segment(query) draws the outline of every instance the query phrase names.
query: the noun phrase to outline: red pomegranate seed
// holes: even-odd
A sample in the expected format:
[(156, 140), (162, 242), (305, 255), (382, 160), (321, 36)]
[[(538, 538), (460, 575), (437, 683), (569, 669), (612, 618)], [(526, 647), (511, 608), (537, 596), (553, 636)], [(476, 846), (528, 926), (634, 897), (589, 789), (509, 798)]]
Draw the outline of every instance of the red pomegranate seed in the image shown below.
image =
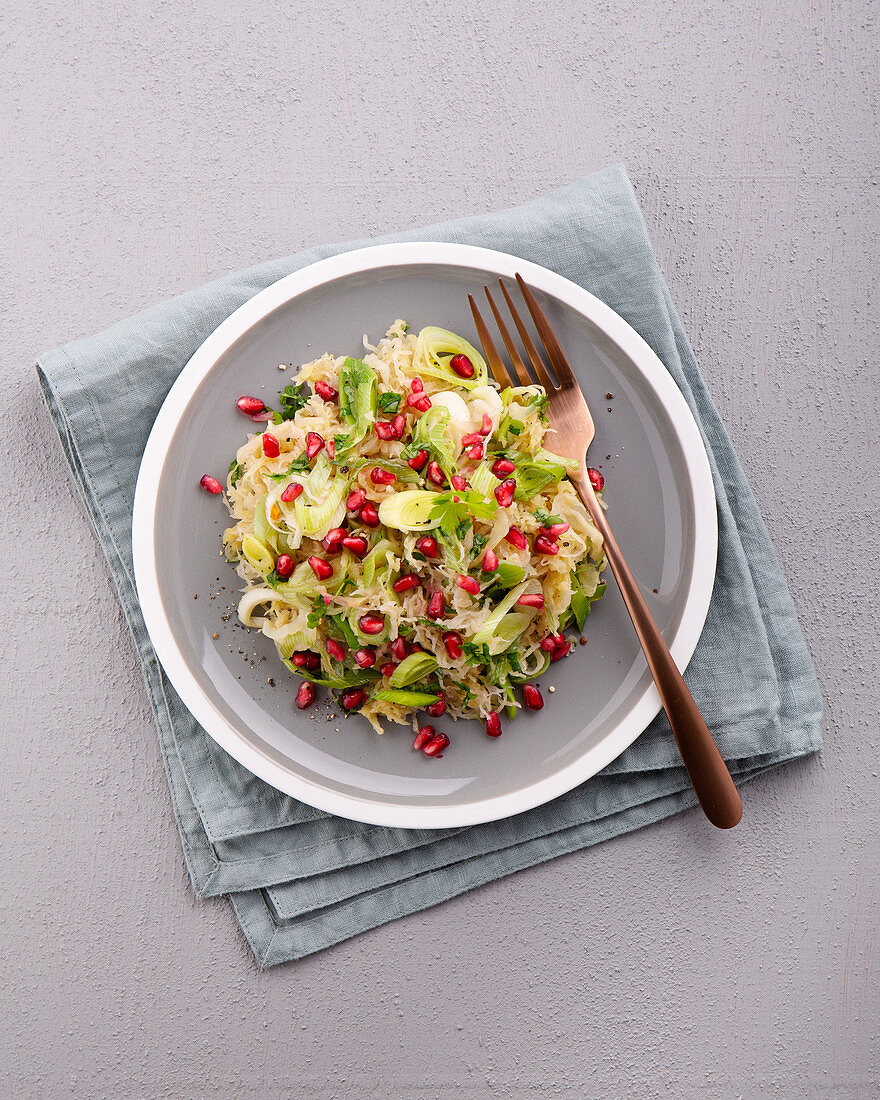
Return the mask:
[(570, 524), (566, 522), (550, 525), (546, 530), (549, 537), (555, 540), (559, 538), (563, 534), (570, 530)]
[(497, 712), (490, 712), (486, 719), (486, 731), (489, 737), (498, 737), (502, 735), (502, 730), (500, 718)]
[(413, 457), (408, 460), (408, 465), (414, 470), (419, 471), (424, 467), (428, 460), (429, 456), (429, 452), (424, 449), (420, 449)]
[(207, 474), (204, 474), (200, 480), (200, 485), (208, 492), (212, 494), (219, 494), (223, 491), (222, 486), (218, 480)]
[(374, 484), (381, 485), (389, 485), (397, 481), (396, 475), (392, 472), (379, 467), (374, 467), (370, 473), (370, 479)]
[(508, 479), (500, 483), (493, 492), (500, 507), (509, 507), (513, 500), (517, 482), (513, 479)]
[(440, 717), (445, 713), (447, 706), (444, 692), (440, 692), (436, 702), (428, 705), (425, 709), (428, 714), (432, 717)]
[(471, 361), (465, 354), (456, 354), (450, 360), (450, 366), (457, 375), (465, 379), (469, 379), (474, 376), (475, 370)]
[(431, 725), (427, 724), (419, 728), (415, 739), (413, 743), (413, 750), (423, 750), (424, 746), (437, 734), (435, 728)]
[(481, 442), (476, 442), (467, 449), (468, 458), (472, 460), (479, 461), (483, 456), (483, 446)]
[(323, 559), (313, 555), (308, 558), (309, 564), (316, 577), (320, 580), (325, 580), (330, 578), (333, 574), (333, 567)]
[(332, 461), (335, 457), (335, 439), (331, 439), (326, 442), (327, 455)]
[(406, 426), (406, 418), (402, 413), (398, 413), (392, 420), (392, 426), (395, 438), (402, 439)]
[(432, 594), (427, 605), (427, 616), (434, 619), (443, 619), (445, 612), (445, 602), (443, 593), (439, 591)]
[(496, 477), (500, 479), (515, 471), (516, 467), (514, 462), (506, 458), (499, 458), (491, 465), (491, 471)]
[(414, 377), (410, 384), (410, 389), (413, 394), (421, 394), (424, 390), (424, 386), (422, 380), (418, 377)]
[(395, 438), (393, 427), (391, 423), (384, 421), (379, 421), (375, 424), (374, 429), (376, 434), (382, 441), (389, 441)]
[(488, 436), (492, 431), (493, 426), (491, 417), (487, 413), (483, 413), (481, 427), (479, 430), (480, 436)]
[(480, 588), (479, 582), (474, 578), (460, 573), (456, 579), (456, 586), (461, 589), (473, 595), (479, 594)]
[(421, 412), (426, 412), (432, 407), (432, 403), (430, 399), (427, 395), (423, 395), (414, 403), (414, 407)]
[(461, 443), (462, 447), (467, 447), (477, 443), (482, 443), (482, 437), (479, 432), (475, 432), (462, 436)]
[(411, 573), (402, 577), (393, 584), (394, 591), (398, 593), (402, 593), (418, 586), (420, 582), (419, 576)]
[(557, 643), (554, 635), (550, 634), (542, 639), (539, 644), (541, 649), (545, 652), (552, 653), (557, 647)]
[(366, 501), (366, 494), (365, 490), (361, 488), (357, 488), (348, 494), (346, 505), (347, 510), (351, 512), (355, 512), (359, 511)]
[(368, 501), (361, 507), (359, 518), (362, 524), (372, 528), (379, 526), (379, 519), (377, 511), (373, 504)]
[(599, 492), (603, 489), (605, 481), (603, 474), (594, 468), (588, 468), (587, 473), (592, 486), (595, 492)]
[(562, 632), (558, 632), (558, 633), (550, 635), (554, 642), (555, 647), (557, 648), (566, 644), (566, 640), (565, 636)]
[(449, 657), (454, 660), (460, 659), (463, 653), (460, 634), (450, 631), (443, 634), (442, 641)]
[(364, 688), (352, 688), (341, 693), (340, 700), (342, 707), (346, 710), (350, 710), (355, 709), (363, 703), (366, 694)]
[(482, 558), (481, 565), (482, 570), (486, 572), (494, 572), (498, 569), (499, 561), (497, 555), (491, 550), (486, 550)]
[(459, 492), (464, 492), (468, 487), (468, 481), (463, 477), (459, 475), (452, 475), (451, 482), (452, 488)]
[(282, 554), (278, 556), (275, 565), (275, 573), (284, 580), (291, 575), (294, 567), (294, 563), (292, 557), (287, 554)]
[(547, 537), (539, 534), (534, 541), (534, 552), (540, 554), (552, 556), (558, 554), (558, 547), (554, 541)]
[(324, 380), (318, 380), (315, 385), (315, 393), (319, 396), (326, 402), (330, 402), (335, 401), (338, 397), (338, 391)]
[(293, 653), (291, 660), (296, 667), (302, 667), (312, 672), (320, 666), (320, 658), (318, 654), (311, 651), (298, 651)]
[(294, 501), (301, 495), (304, 490), (303, 484), (296, 482), (292, 482), (281, 492), (280, 500), (285, 503), (290, 503)]
[(366, 554), (369, 548), (369, 544), (367, 540), (364, 536), (356, 535), (352, 536), (348, 535), (342, 541), (342, 546), (352, 552), (359, 558), (363, 558)]
[(321, 542), (324, 549), (331, 553), (339, 550), (348, 534), (347, 530), (342, 527), (338, 527), (329, 530)]
[(305, 680), (299, 687), (296, 697), (296, 706), (301, 710), (308, 709), (312, 704), (314, 700), (315, 692), (313, 684)]
[(541, 594), (527, 594), (522, 595), (517, 599), (516, 603), (520, 606), (528, 607), (540, 610), (544, 608), (545, 604), (544, 596)]
[(369, 668), (374, 666), (376, 662), (376, 656), (375, 651), (367, 648), (360, 648), (354, 652), (354, 660), (361, 668)]
[(271, 458), (277, 457), (280, 453), (280, 445), (278, 441), (274, 436), (267, 432), (263, 432), (261, 439), (264, 457)]
[(405, 659), (409, 652), (409, 648), (405, 638), (401, 637), (396, 637), (390, 644), (390, 650), (393, 657), (396, 661), (401, 661)]
[(424, 746), (423, 751), (427, 756), (439, 758), (444, 750), (450, 743), (449, 738), (444, 734), (440, 733), (435, 736)]
[(566, 656), (570, 651), (572, 647), (571, 642), (566, 640), (562, 645), (558, 646), (551, 656), (551, 662), (557, 661)]
[(338, 661), (343, 661), (346, 655), (347, 651), (346, 647), (334, 639), (328, 638), (325, 644), (325, 650), (331, 657)]
[(315, 432), (309, 432), (306, 436), (306, 445), (305, 450), (306, 456), (310, 459), (316, 456), (325, 446), (325, 442), (322, 436)]
[(517, 549), (522, 550), (528, 549), (528, 541), (526, 537), (518, 527), (511, 526), (505, 536), (505, 541)]
[(431, 461), (428, 465), (427, 470), (427, 478), (435, 484), (442, 487), (446, 482), (446, 478), (439, 464), (435, 461)]
[(431, 559), (436, 558), (439, 554), (439, 546), (435, 538), (429, 536), (422, 536), (416, 540), (414, 548), (427, 558)]
[(543, 708), (544, 702), (542, 695), (538, 687), (532, 684), (526, 684), (523, 690), (525, 706), (529, 709), (537, 711)]
[(238, 398), (236, 404), (239, 411), (248, 416), (253, 416), (262, 412), (266, 407), (264, 401), (257, 397), (244, 395)]
[(383, 677), (390, 677), (397, 668), (399, 667), (397, 662), (392, 661), (384, 664), (380, 667), (380, 672)]
[(374, 613), (368, 613), (359, 618), (359, 627), (362, 633), (369, 635), (377, 635), (382, 633), (385, 628), (385, 619), (383, 615)]

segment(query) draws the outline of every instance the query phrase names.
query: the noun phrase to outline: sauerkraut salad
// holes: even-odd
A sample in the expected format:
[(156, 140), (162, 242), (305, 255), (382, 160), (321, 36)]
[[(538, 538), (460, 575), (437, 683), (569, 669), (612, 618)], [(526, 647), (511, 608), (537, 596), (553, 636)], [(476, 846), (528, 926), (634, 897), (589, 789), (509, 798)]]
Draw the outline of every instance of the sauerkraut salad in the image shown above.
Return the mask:
[[(223, 533), (224, 552), (246, 586), (237, 611), (242, 623), (271, 638), (286, 669), (303, 679), (295, 702), (304, 710), (315, 699), (315, 686), (335, 690), (343, 710), (359, 712), (381, 734), (384, 722), (411, 723), (419, 732), (414, 746), (436, 756), (450, 743), (447, 736), (419, 723), (418, 713), (482, 719), (490, 736), (500, 735), (502, 711), (512, 719), (521, 705), (539, 710), (544, 701), (533, 681), (573, 649), (564, 629), (582, 630), (592, 602), (602, 596), (603, 542), (566, 474), (577, 466), (553, 453), (545, 392), (539, 386), (500, 388), (489, 380), (485, 360), (465, 339), (433, 325), (414, 334), (398, 319), (374, 348), (365, 337), (363, 358), (323, 356), (301, 366), (281, 395), (278, 412), (254, 397), (239, 397), (238, 409), (266, 426), (250, 435), (230, 464), (225, 496), (234, 523)], [(222, 486), (206, 475), (204, 487), (219, 493)], [(602, 490), (602, 474), (589, 472), (595, 488)]]

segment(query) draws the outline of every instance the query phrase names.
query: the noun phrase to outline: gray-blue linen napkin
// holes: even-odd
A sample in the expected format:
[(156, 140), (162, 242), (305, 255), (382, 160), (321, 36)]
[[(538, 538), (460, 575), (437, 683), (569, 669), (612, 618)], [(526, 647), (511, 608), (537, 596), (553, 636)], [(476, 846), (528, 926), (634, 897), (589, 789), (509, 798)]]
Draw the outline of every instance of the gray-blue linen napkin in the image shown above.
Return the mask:
[[(373, 242), (360, 241), (311, 250), (231, 275), (40, 358), (37, 368), (45, 399), (109, 567), (140, 655), (189, 870), (198, 896), (229, 894), (242, 928), (261, 966), (294, 959), (512, 872), (646, 824), (696, 804), (662, 714), (626, 752), (595, 778), (553, 802), (512, 818), (461, 830), (417, 831), (368, 826), (322, 813), (277, 792), (239, 766), (203, 732), (182, 704), (156, 661), (136, 599), (131, 562), (131, 511), (138, 467), (152, 422), (172, 382), (199, 345), (234, 309), (272, 282), (321, 258)], [(586, 288), (622, 315), (655, 350), (686, 397), (706, 441), (716, 489), (720, 535), (717, 576), (708, 620), (685, 677), (738, 781), (819, 748), (821, 707), (818, 685), (779, 565), (747, 482), (707, 391), (652, 251), (632, 187), (623, 169), (617, 166), (509, 211), (463, 219), (381, 239), (461, 242), (497, 249), (546, 265)]]

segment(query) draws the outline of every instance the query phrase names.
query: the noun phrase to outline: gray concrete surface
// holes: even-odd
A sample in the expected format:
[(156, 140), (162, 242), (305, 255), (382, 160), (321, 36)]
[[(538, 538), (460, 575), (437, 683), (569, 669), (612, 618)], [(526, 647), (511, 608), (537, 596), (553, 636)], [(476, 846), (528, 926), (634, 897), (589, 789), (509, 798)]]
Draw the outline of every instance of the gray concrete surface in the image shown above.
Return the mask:
[[(467, 4), (460, 0), (341, 4), (81, 0), (63, 6), (8, 0), (0, 17), (3, 457), (3, 685), (0, 1095), (12, 1097), (638, 1097), (869, 1097), (878, 1096), (878, 774), (877, 497), (878, 11), (875, 3), (706, 4), (688, 0)], [(744, 825), (732, 835), (714, 834), (695, 813), (529, 871), (286, 967), (259, 974), (225, 903), (196, 903), (190, 891), (135, 655), (37, 394), (34, 355), (231, 269), (311, 244), (511, 204), (620, 159), (629, 164), (664, 271), (774, 536), (817, 666), (828, 709), (824, 753), (748, 786)]]

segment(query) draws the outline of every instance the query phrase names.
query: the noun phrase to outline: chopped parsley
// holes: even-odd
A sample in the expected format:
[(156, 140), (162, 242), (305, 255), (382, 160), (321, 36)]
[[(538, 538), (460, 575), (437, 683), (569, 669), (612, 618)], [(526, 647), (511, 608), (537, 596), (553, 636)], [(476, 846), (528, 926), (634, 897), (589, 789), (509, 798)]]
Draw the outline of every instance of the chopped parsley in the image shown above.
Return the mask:
[(229, 470), (231, 484), (234, 488), (244, 473), (245, 466), (234, 458), (230, 463)]
[[(309, 395), (304, 386), (296, 386), (290, 384), (280, 393), (279, 398), (284, 419), (292, 419), (296, 413), (305, 406), (309, 399)], [(275, 423), (281, 422), (279, 418)]]
[(398, 412), (403, 395), (389, 392), (386, 392), (379, 395), (378, 402), (378, 411), (384, 414), (395, 414)]

